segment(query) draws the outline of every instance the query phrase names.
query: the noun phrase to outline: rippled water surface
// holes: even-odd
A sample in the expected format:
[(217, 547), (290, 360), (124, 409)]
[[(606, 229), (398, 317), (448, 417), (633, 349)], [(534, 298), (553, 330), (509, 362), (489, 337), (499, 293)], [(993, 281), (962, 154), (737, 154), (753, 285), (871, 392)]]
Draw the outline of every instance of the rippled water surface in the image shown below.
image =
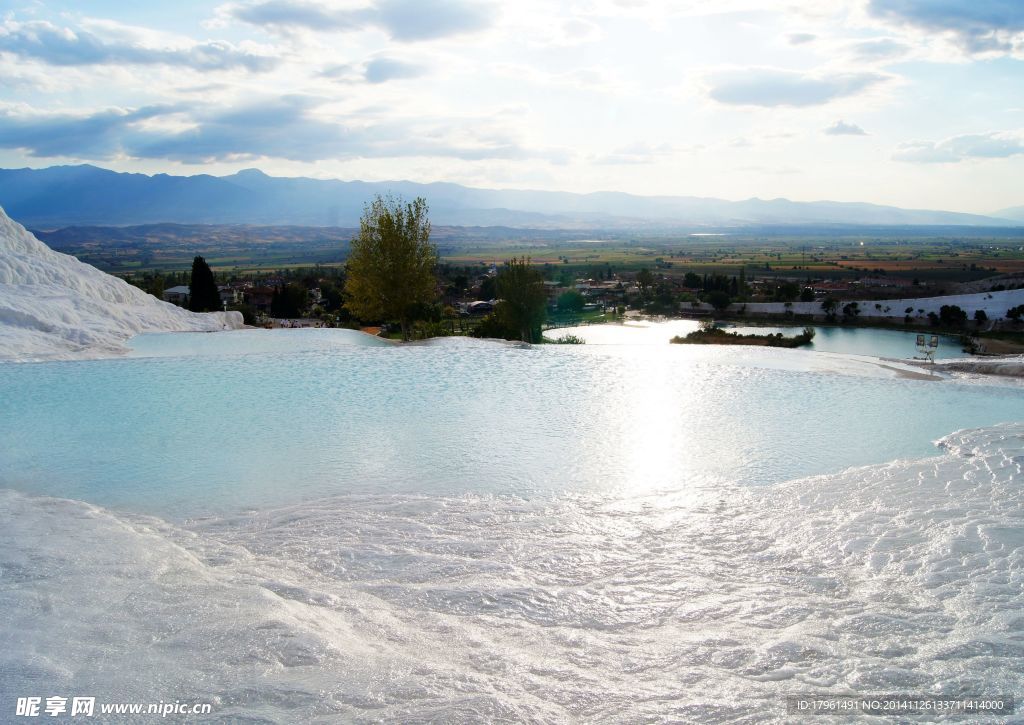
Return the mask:
[[(316, 330), (159, 336), (147, 342), (158, 358), (0, 366), (5, 415), (0, 418), (0, 455), (7, 486), (177, 517), (297, 501), (338, 493), (517, 494), (620, 490), (624, 494), (688, 490), (718, 483), (757, 485), (932, 452), (932, 441), (954, 429), (1017, 420), (1024, 402), (1020, 388), (972, 387), (906, 379), (876, 365), (799, 351), (667, 346), (661, 349), (587, 346), (524, 347), (472, 340), (452, 340), (402, 347), (349, 331)], [(223, 345), (262, 349), (258, 354), (219, 354)]]
[(207, 699), (223, 722), (470, 721), (474, 720), (754, 722), (786, 720), (784, 694), (803, 692), (1019, 693), (1024, 661), (1024, 424), (1021, 386), (910, 379), (874, 362), (816, 353), (744, 348), (549, 346), (534, 348), (466, 340), (397, 347), (354, 333), (281, 331), (140, 340), (137, 359), (0, 366), (0, 606), (0, 707), (17, 694), (89, 693), (107, 701)]

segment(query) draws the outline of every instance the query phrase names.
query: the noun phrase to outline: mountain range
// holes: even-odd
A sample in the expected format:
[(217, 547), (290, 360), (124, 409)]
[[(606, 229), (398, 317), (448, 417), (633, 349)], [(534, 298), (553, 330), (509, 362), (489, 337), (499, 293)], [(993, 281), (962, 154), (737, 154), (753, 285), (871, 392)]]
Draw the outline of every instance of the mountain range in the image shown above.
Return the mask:
[(151, 175), (116, 172), (86, 164), (35, 169), (0, 169), (0, 206), (20, 222), (40, 228), (87, 224), (112, 226), (166, 222), (193, 224), (281, 224), (319, 226), (357, 226), (364, 204), (376, 194), (395, 194), (407, 199), (426, 197), (434, 224), (458, 226), (498, 226), (560, 229), (609, 228), (716, 228), (775, 225), (872, 225), (1019, 226), (1024, 224), (1024, 207), (1009, 208), (992, 216), (928, 210), (912, 210), (874, 204), (830, 201), (796, 202), (784, 199), (734, 201), (686, 196), (640, 196), (617, 192), (575, 193), (544, 191), (478, 189), (452, 183), (372, 182), (273, 177), (253, 168), (222, 177), (203, 174), (191, 176)]

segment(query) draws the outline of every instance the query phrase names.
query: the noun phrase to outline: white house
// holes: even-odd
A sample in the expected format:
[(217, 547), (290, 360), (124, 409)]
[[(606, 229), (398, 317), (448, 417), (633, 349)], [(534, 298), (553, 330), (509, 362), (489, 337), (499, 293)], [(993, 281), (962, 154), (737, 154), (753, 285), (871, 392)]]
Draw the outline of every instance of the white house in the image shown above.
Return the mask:
[(163, 290), (163, 299), (174, 304), (184, 306), (188, 304), (190, 292), (189, 286), (181, 285)]

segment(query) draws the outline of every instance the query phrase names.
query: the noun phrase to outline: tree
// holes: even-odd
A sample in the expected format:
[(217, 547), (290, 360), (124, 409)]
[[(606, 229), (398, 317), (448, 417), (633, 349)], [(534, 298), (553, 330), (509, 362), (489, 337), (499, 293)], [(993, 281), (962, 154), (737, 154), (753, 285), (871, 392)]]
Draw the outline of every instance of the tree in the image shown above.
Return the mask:
[(294, 283), (288, 283), (282, 288), (275, 289), (271, 303), (271, 316), (275, 318), (299, 318), (309, 303), (309, 294), (307, 288)]
[(196, 312), (213, 311), (220, 311), (222, 307), (218, 289), (211, 269), (202, 256), (196, 256), (193, 261), (190, 284), (189, 309)]
[(352, 240), (347, 265), (346, 291), (350, 310), (361, 319), (399, 321), (404, 341), (410, 339), (410, 332), (418, 307), (432, 303), (438, 295), (435, 273), (438, 257), (436, 248), (429, 241), (431, 227), (427, 216), (428, 208), (424, 198), (417, 198), (411, 203), (404, 203), (399, 199), (378, 196), (364, 208), (358, 236)]
[(585, 304), (585, 298), (581, 293), (575, 290), (569, 290), (559, 295), (557, 302), (557, 307), (559, 312), (578, 313), (582, 311)]
[(821, 308), (825, 313), (828, 320), (834, 320), (838, 302), (834, 297), (828, 296), (821, 302)]
[(517, 332), (523, 342), (539, 342), (546, 313), (547, 297), (542, 274), (537, 270), (530, 266), (528, 258), (510, 259), (498, 273), (496, 280), (496, 290), (500, 299), (496, 311), (496, 316), (508, 328)]
[(480, 287), (479, 298), (482, 300), (494, 300), (497, 294), (495, 283), (495, 277), (491, 276), (486, 276), (481, 282)]
[(718, 311), (724, 311), (731, 303), (731, 297), (727, 292), (720, 290), (714, 290), (708, 294), (707, 301)]
[(163, 295), (165, 290), (164, 278), (162, 274), (157, 273), (152, 278), (147, 286), (147, 290), (150, 294), (159, 299), (163, 299)]
[(942, 324), (946, 326), (963, 326), (967, 321), (967, 313), (963, 309), (956, 305), (941, 305), (939, 312), (939, 319)]
[(800, 295), (800, 288), (798, 284), (794, 282), (783, 282), (776, 287), (774, 294), (775, 301), (790, 302), (795, 301)]
[(654, 280), (651, 272), (647, 268), (643, 268), (636, 274), (636, 281), (642, 296), (645, 295), (646, 291), (652, 286)]

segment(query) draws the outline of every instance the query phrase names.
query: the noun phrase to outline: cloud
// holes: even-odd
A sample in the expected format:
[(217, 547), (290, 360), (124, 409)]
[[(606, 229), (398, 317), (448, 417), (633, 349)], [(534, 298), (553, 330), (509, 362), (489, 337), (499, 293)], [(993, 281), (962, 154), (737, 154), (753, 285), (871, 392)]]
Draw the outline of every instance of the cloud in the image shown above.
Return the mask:
[(492, 71), (500, 77), (513, 80), (518, 84), (533, 83), (538, 85), (577, 89), (608, 94), (623, 92), (624, 88), (622, 81), (606, 69), (597, 67), (585, 67), (554, 73), (542, 70), (533, 65), (514, 63), (503, 63), (492, 66)]
[(492, 5), (470, 0), (438, 0), (428, 3), (417, 0), (376, 0), (371, 5), (360, 8), (338, 8), (311, 0), (264, 0), (254, 3), (227, 6), (226, 14), (250, 24), (279, 29), (298, 29), (333, 32), (345, 32), (377, 27), (384, 29), (392, 39), (404, 42), (431, 40), (486, 29), (494, 20), (496, 12)]
[(426, 74), (428, 69), (425, 65), (385, 56), (380, 56), (369, 60), (364, 63), (344, 63), (329, 66), (320, 71), (317, 75), (322, 78), (326, 78), (341, 84), (358, 84), (362, 83), (381, 84), (395, 80), (411, 79), (420, 77)]
[(58, 66), (82, 66), (123, 64), (183, 66), (203, 71), (243, 68), (255, 72), (271, 70), (279, 61), (269, 56), (250, 53), (223, 42), (194, 43), (186, 47), (172, 47), (156, 48), (124, 40), (108, 41), (88, 31), (57, 27), (46, 21), (19, 23), (8, 21), (0, 29), (0, 51)]
[(858, 125), (852, 123), (848, 123), (842, 120), (838, 120), (830, 126), (824, 129), (824, 133), (830, 135), (854, 135), (863, 136), (867, 135), (866, 131)]
[(365, 10), (337, 10), (312, 2), (299, 2), (292, 0), (269, 0), (245, 5), (229, 6), (227, 10), (228, 14), (247, 23), (262, 26), (332, 31), (355, 29), (369, 22), (370, 14)]
[(798, 107), (822, 105), (839, 98), (855, 95), (889, 79), (884, 75), (868, 72), (815, 75), (791, 71), (765, 68), (753, 68), (719, 73), (710, 76), (708, 93), (712, 99), (724, 104), (775, 107), (781, 106)]
[(868, 5), (869, 13), (880, 19), (914, 27), (931, 32), (946, 32), (953, 36), (962, 50), (970, 54), (992, 52), (1010, 52), (1016, 43), (1019, 47), (1024, 31), (1024, 3), (1016, 0), (871, 0)]
[(818, 38), (815, 34), (807, 33), (792, 33), (787, 36), (787, 42), (791, 45), (803, 45), (812, 42)]
[(380, 24), (384, 26), (394, 39), (402, 41), (426, 40), (482, 30), (494, 22), (495, 10), (489, 5), (461, 0), (438, 0), (428, 3), (417, 0), (378, 0), (376, 10)]
[(370, 60), (366, 64), (364, 74), (365, 79), (370, 83), (377, 84), (392, 80), (409, 79), (422, 76), (425, 72), (423, 68), (414, 64), (386, 57), (381, 57)]
[(310, 161), (351, 154), (354, 149), (349, 130), (342, 124), (316, 117), (312, 113), (321, 103), (316, 99), (304, 96), (287, 96), (233, 108), (202, 111), (194, 114), (196, 126), (181, 133), (136, 135), (128, 137), (125, 152), (132, 157), (169, 159), (189, 163), (202, 163), (219, 160), (252, 159), (267, 156), (297, 161)]
[(565, 21), (561, 26), (561, 30), (564, 36), (564, 44), (570, 44), (592, 42), (600, 39), (604, 36), (601, 28), (595, 23), (590, 20), (576, 17)]
[(1004, 158), (1024, 154), (1024, 138), (1019, 134), (1000, 132), (991, 132), (982, 134), (971, 134), (956, 136), (939, 142), (921, 141), (908, 142), (900, 145), (893, 156), (894, 160), (917, 163), (955, 163), (970, 159), (981, 159)]
[(855, 59), (865, 61), (879, 61), (892, 60), (906, 55), (913, 49), (908, 45), (891, 38), (879, 38), (854, 43), (849, 46), (849, 50)]
[(324, 99), (295, 95), (263, 100), (234, 108), (185, 109), (181, 106), (152, 106), (134, 110), (112, 109), (81, 116), (29, 113), (8, 109), (0, 110), (0, 148), (23, 149), (29, 156), (104, 159), (119, 157), (198, 163), (275, 158), (301, 162), (362, 158), (441, 157), (469, 160), (545, 158), (557, 163), (565, 159), (555, 150), (530, 150), (482, 119), (467, 119), (463, 124), (400, 119), (360, 125), (322, 114)]
[(361, 72), (355, 64), (344, 63), (328, 66), (318, 73), (319, 77), (326, 78), (333, 80), (347, 82), (356, 82), (361, 74), (365, 79), (365, 68)]
[(122, 153), (125, 133), (135, 125), (158, 116), (172, 114), (178, 109), (170, 106), (149, 106), (130, 111), (119, 109), (109, 109), (88, 115), (55, 114), (51, 115), (17, 113), (8, 109), (0, 110), (0, 148), (25, 149), (32, 157), (62, 157), (107, 159)]
[(675, 155), (679, 150), (667, 143), (654, 146), (646, 143), (635, 143), (618, 149), (608, 154), (593, 157), (594, 163), (605, 165), (626, 165), (649, 164)]

